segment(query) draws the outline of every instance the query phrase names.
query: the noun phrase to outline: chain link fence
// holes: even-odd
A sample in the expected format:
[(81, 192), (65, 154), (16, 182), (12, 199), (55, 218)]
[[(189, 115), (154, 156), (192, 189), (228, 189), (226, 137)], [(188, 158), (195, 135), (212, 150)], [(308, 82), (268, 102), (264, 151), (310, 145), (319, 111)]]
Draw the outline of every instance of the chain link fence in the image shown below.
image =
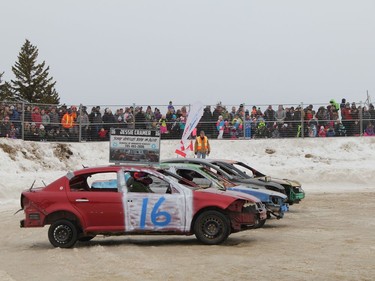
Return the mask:
[[(66, 105), (34, 104), (2, 101), (0, 107), (0, 136), (2, 137), (35, 141), (79, 142), (98, 141), (108, 141), (110, 127), (136, 129), (160, 129), (162, 139), (180, 139), (184, 130), (190, 105), (138, 105), (134, 104), (122, 105)], [(374, 106), (368, 102), (344, 102), (340, 104), (333, 101), (329, 103), (312, 104), (256, 105), (227, 105), (219, 104), (206, 106), (202, 117), (197, 127), (197, 132), (204, 130), (208, 137), (214, 139), (241, 139), (315, 137), (374, 136), (375, 113)]]

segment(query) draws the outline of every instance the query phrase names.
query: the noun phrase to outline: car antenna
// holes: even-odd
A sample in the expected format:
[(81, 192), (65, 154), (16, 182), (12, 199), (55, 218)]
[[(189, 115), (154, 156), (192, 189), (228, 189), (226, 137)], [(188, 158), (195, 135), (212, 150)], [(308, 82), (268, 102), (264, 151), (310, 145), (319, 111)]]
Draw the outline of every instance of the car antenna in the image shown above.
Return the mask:
[(22, 208), (18, 210), (12, 215), (16, 215), (18, 213), (23, 210)]
[(46, 185), (43, 179), (42, 182), (46, 188)]
[(89, 167), (82, 164), (83, 169), (84, 168), (88, 168)]
[(29, 191), (31, 191), (36, 181), (35, 179), (34, 181), (29, 189)]

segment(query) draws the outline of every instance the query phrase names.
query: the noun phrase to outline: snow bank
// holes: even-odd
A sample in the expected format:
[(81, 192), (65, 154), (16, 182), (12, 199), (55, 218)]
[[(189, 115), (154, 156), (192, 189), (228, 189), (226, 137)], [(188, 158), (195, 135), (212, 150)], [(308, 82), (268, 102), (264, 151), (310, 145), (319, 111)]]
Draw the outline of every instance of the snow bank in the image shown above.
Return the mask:
[[(232, 159), (240, 160), (247, 163), (264, 173), (271, 176), (299, 180), (307, 192), (327, 192), (365, 190), (375, 190), (372, 181), (375, 177), (375, 138), (363, 137), (364, 138), (280, 139), (245, 140), (211, 140), (211, 158)], [(109, 156), (109, 142), (89, 143), (63, 143), (25, 142), (21, 140), (12, 140), (2, 138), (0, 142), (0, 175), (2, 180), (0, 184), (0, 204), (17, 201), (21, 191), (30, 187), (35, 179), (37, 185), (47, 184), (68, 171), (81, 168), (85, 166), (107, 165)], [(164, 159), (177, 157), (174, 152), (178, 145), (179, 141), (163, 140), (161, 144), (161, 158)]]

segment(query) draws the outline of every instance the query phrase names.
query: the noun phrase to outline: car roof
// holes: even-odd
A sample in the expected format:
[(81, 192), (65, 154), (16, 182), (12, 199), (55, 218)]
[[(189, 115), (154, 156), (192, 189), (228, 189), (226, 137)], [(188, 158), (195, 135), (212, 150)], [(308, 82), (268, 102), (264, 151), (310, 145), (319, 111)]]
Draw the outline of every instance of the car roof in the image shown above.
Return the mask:
[(169, 163), (161, 163), (160, 165), (163, 169), (163, 167), (172, 166), (189, 167), (193, 169), (198, 169), (203, 166), (195, 163), (184, 163), (186, 162), (180, 163), (173, 163), (167, 162)]
[(218, 166), (204, 159), (194, 158), (172, 158), (174, 159), (170, 159), (162, 160), (161, 163), (178, 163), (193, 164), (204, 165), (212, 168), (218, 171), (223, 174), (226, 178), (230, 179), (234, 178), (232, 176)]
[(173, 159), (168, 159), (160, 161), (160, 163), (181, 163), (192, 164), (205, 165), (214, 167), (219, 168), (218, 166), (213, 164), (209, 161), (207, 159), (195, 158), (171, 158)]
[(213, 162), (223, 162), (231, 164), (240, 163), (241, 161), (234, 160), (224, 159), (208, 159), (208, 161)]
[(101, 166), (85, 167), (82, 169), (77, 170), (69, 172), (70, 173), (74, 173), (72, 174), (77, 175), (89, 173), (112, 172), (116, 172), (123, 169), (128, 170), (140, 171), (144, 170), (153, 171), (157, 171), (158, 168), (156, 167), (151, 166), (147, 165), (126, 165), (120, 164), (122, 165), (105, 165)]
[[(203, 172), (204, 176), (209, 179), (213, 181), (218, 182), (218, 180), (209, 173), (204, 170), (204, 166), (198, 164), (186, 163), (162, 163), (165, 165), (169, 165), (173, 167), (190, 169), (195, 171), (199, 171)], [(287, 196), (279, 192), (274, 191), (265, 189), (255, 189), (257, 193), (264, 194), (278, 196), (283, 198), (283, 199), (287, 198)], [(224, 179), (227, 181), (232, 184), (234, 186), (229, 188), (236, 190), (249, 189), (249, 187), (245, 185), (232, 182), (230, 179)]]
[(219, 159), (211, 159), (208, 161), (210, 161), (215, 164), (220, 163), (224, 164), (228, 166), (229, 165), (238, 172), (239, 172), (246, 177), (249, 176), (241, 170), (236, 168), (234, 165), (236, 165), (236, 164), (245, 168), (251, 170), (255, 177), (262, 177), (266, 176), (266, 175), (256, 169), (244, 162), (235, 160)]
[(168, 175), (161, 173), (164, 176), (171, 176), (176, 179), (181, 180), (191, 187), (199, 187), (199, 185), (189, 181), (178, 175), (176, 175), (168, 171), (167, 169), (160, 166), (140, 165), (133, 165), (117, 164), (112, 165), (98, 166), (89, 167), (66, 173), (69, 179), (75, 176), (86, 174), (106, 172), (117, 172), (121, 170), (134, 171), (142, 171), (156, 173), (160, 174), (160, 170), (164, 170)]
[[(245, 179), (250, 177), (245, 173), (233, 165), (233, 164), (240, 163), (242, 163), (241, 162), (233, 160), (229, 160), (213, 159), (207, 159), (208, 162), (214, 165), (216, 165), (222, 170), (223, 170), (229, 174), (225, 169), (229, 170), (237, 177), (243, 178)], [(230, 176), (234, 177), (233, 175)]]
[(200, 171), (212, 178), (212, 176), (207, 173), (207, 169), (204, 165), (200, 165), (195, 163), (162, 163), (161, 166), (164, 167), (163, 165), (169, 166), (170, 167), (174, 167), (182, 169), (183, 168), (190, 169), (196, 171)]

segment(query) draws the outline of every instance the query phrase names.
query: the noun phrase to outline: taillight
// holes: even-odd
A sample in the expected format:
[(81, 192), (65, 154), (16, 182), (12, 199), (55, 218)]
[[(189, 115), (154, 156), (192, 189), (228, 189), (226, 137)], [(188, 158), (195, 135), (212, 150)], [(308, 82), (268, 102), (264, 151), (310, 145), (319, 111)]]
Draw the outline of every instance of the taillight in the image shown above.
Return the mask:
[(30, 213), (29, 215), (29, 219), (32, 220), (40, 220), (40, 214), (38, 213)]

